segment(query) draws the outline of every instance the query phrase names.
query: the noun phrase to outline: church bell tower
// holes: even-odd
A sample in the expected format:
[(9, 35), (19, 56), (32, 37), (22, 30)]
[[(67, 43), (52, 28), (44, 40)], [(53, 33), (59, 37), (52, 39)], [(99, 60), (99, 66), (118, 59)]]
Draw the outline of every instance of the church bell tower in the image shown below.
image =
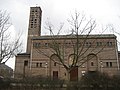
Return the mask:
[(31, 49), (31, 45), (32, 41), (31, 43), (31, 38), (35, 36), (40, 36), (41, 34), (41, 21), (42, 11), (40, 7), (30, 7), (30, 13), (29, 20), (28, 33), (27, 46), (27, 53), (30, 53)]

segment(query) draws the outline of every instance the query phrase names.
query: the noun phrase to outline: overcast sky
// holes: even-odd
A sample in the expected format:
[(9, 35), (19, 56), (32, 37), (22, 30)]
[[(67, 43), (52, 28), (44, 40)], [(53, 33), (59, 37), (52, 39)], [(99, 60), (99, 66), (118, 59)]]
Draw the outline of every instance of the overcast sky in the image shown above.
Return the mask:
[[(8, 14), (9, 13), (10, 13), (11, 21), (13, 25), (11, 30), (14, 32), (23, 32), (22, 38), (26, 38), (24, 44), (25, 48), (26, 47), (27, 33), (28, 28), (29, 14), (30, 7), (39, 6), (41, 7), (42, 11), (42, 34), (48, 33), (47, 32), (44, 27), (45, 21), (48, 19), (46, 18), (50, 18), (51, 22), (56, 23), (63, 22), (70, 17), (70, 13), (72, 12), (72, 13), (76, 10), (79, 12), (83, 12), (88, 15), (94, 18), (100, 24), (106, 25), (109, 24), (113, 24), (117, 31), (120, 32), (120, 0), (0, 0), (0, 10), (6, 10)], [(9, 64), (10, 67), (14, 68), (14, 60), (11, 60), (11, 63), (10, 61), (6, 64)]]

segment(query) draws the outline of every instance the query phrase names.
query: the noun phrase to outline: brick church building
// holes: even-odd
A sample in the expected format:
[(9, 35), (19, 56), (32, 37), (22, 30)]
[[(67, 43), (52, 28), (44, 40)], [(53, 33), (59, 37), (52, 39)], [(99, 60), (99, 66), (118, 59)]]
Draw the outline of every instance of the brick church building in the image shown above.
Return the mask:
[[(31, 7), (30, 10), (29, 24), (28, 31), (27, 48), (26, 53), (22, 53), (17, 55), (16, 57), (15, 68), (15, 78), (22, 78), (28, 76), (48, 76), (52, 78), (56, 78), (63, 79), (67, 80), (68, 76), (67, 74), (68, 74), (66, 70), (63, 66), (63, 65), (57, 63), (57, 58), (54, 57), (52, 49), (49, 46), (50, 43), (53, 43), (53, 38), (51, 38), (51, 36), (46, 35), (42, 36), (41, 33), (41, 21), (42, 11), (40, 7)], [(89, 71), (94, 72), (94, 71), (98, 71), (106, 73), (111, 76), (112, 75), (117, 75), (119, 71), (119, 58), (120, 54), (118, 52), (116, 36), (112, 34), (105, 34), (99, 35), (95, 34), (97, 35), (89, 35), (86, 40), (86, 35), (80, 35), (78, 36), (80, 40), (80, 44), (84, 42), (84, 48), (83, 48), (81, 53), (84, 53), (83, 57), (82, 55), (81, 58), (84, 59), (77, 63), (76, 68), (72, 70), (70, 74), (70, 78), (71, 80), (78, 79), (87, 72)], [(73, 36), (75, 35), (58, 35), (60, 36), (55, 36), (54, 38), (57, 42), (57, 44), (62, 45), (64, 45), (66, 52), (65, 51), (66, 56), (64, 58), (64, 62), (69, 65), (70, 65), (71, 56), (73, 52), (73, 48), (72, 47), (76, 39), (77, 38)], [(49, 58), (45, 55), (52, 56), (50, 57), (54, 58), (54, 61)], [(70, 41), (72, 40), (73, 42)], [(85, 43), (84, 41), (85, 39)], [(41, 50), (41, 54), (40, 52)], [(84, 57), (85, 55), (85, 59)]]

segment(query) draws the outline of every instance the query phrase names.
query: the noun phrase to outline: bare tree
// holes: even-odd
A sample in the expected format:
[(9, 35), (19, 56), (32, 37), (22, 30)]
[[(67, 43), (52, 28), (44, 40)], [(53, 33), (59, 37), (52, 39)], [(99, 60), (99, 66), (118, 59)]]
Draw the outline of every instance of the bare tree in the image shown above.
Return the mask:
[[(92, 31), (95, 29), (96, 25), (96, 21), (91, 18), (88, 21), (85, 16), (83, 14), (81, 18), (81, 14), (77, 12), (75, 12), (75, 15), (71, 15), (71, 18), (67, 20), (70, 26), (70, 28), (71, 34), (67, 35), (60, 35), (60, 31), (61, 31), (63, 27), (63, 23), (58, 30), (58, 33), (56, 35), (53, 33), (54, 29), (53, 25), (49, 22), (46, 23), (46, 27), (45, 28), (49, 30), (51, 35), (48, 37), (52, 40), (50, 44), (49, 42), (50, 51), (51, 49), (52, 56), (46, 52), (40, 49), (37, 49), (37, 51), (41, 54), (45, 55), (46, 56), (52, 60), (52, 61), (57, 63), (57, 64), (61, 65), (65, 68), (68, 73), (68, 78), (70, 81), (70, 73), (74, 68), (82, 66), (84, 63), (88, 61), (88, 59), (86, 59), (88, 55), (88, 51), (94, 52), (92, 51), (94, 51), (96, 55), (102, 51), (105, 46), (101, 47), (102, 48), (96, 51), (95, 49), (97, 48), (89, 49), (93, 46), (92, 45), (90, 45), (94, 43), (96, 39), (89, 43), (88, 42), (89, 37)], [(71, 44), (67, 46), (66, 47), (66, 43), (69, 44), (68, 41), (68, 39)], [(95, 57), (93, 56), (89, 58), (89, 60)], [(71, 52), (68, 47), (72, 48)], [(60, 39), (62, 38), (62, 40), (60, 43)], [(70, 56), (67, 58), (66, 60), (66, 56)], [(84, 47), (87, 45), (87, 48)], [(99, 36), (102, 34), (98, 35)], [(68, 55), (69, 54), (71, 55)]]
[[(120, 32), (115, 28), (113, 24), (109, 24), (108, 26), (111, 33), (114, 33), (115, 35), (120, 36)], [(120, 45), (120, 41), (118, 39), (117, 41), (118, 45)]]
[(0, 63), (6, 63), (11, 57), (15, 56), (18, 51), (18, 53), (22, 51), (18, 48), (20, 47), (22, 43), (20, 41), (20, 36), (13, 38), (12, 37), (12, 36), (9, 30), (11, 30), (8, 28), (10, 28), (12, 24), (10, 22), (10, 18), (9, 14), (6, 13), (6, 11), (0, 11)]

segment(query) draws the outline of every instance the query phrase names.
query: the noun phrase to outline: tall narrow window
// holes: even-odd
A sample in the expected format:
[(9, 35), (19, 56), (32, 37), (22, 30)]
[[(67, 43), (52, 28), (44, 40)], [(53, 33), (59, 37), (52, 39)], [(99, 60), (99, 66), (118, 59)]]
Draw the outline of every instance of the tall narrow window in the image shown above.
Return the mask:
[(94, 64), (95, 63), (91, 62), (91, 66), (94, 66)]
[(36, 63), (36, 67), (40, 66), (39, 65), (39, 63)]
[(24, 61), (24, 66), (28, 66), (28, 61)]
[(40, 67), (42, 67), (42, 63), (40, 63)]
[(107, 62), (106, 61), (106, 66), (109, 67), (109, 63)]
[(112, 67), (112, 62), (110, 62), (110, 67)]
[(54, 62), (54, 66), (56, 66), (56, 62)]

